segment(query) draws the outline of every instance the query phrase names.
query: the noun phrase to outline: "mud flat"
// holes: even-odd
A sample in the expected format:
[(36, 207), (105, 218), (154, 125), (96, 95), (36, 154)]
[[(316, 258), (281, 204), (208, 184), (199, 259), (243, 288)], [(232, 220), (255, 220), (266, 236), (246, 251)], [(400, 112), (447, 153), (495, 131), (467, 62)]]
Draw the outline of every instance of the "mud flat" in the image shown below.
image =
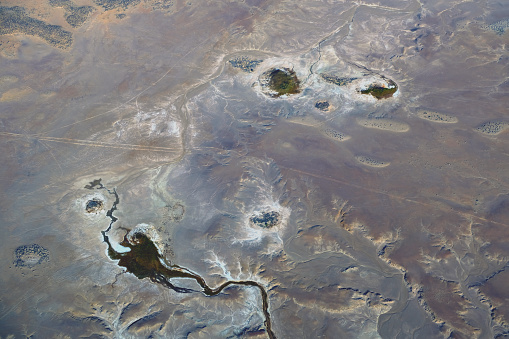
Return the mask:
[(487, 135), (491, 135), (491, 136), (500, 134), (501, 133), (508, 129), (509, 129), (509, 123), (500, 121), (490, 121), (483, 123), (474, 129), (477, 131), (483, 134)]
[(339, 141), (345, 141), (350, 139), (351, 138), (350, 136), (338, 131), (331, 128), (322, 128), (321, 131), (324, 135), (332, 139)]
[(364, 127), (376, 129), (384, 130), (392, 132), (406, 132), (410, 129), (409, 125), (403, 122), (395, 121), (390, 119), (382, 118), (364, 118), (362, 119), (358, 119), (357, 122), (360, 125)]
[(416, 113), (419, 118), (427, 120), (438, 123), (457, 123), (459, 119), (455, 117), (450, 115), (433, 111), (425, 110), (420, 110)]
[(355, 158), (358, 162), (364, 165), (371, 167), (381, 168), (386, 167), (390, 165), (390, 162), (372, 158), (370, 157), (358, 155)]

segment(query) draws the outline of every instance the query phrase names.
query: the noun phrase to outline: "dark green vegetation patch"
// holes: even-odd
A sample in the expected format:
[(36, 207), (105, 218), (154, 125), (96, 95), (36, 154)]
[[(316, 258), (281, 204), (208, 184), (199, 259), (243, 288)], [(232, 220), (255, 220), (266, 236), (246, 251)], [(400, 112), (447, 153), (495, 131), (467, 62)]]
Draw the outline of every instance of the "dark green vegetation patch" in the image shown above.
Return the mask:
[(321, 74), (321, 77), (326, 81), (333, 84), (340, 86), (344, 86), (352, 82), (358, 78), (336, 77), (338, 76), (336, 76), (325, 74)]
[(330, 106), (329, 102), (325, 101), (319, 101), (315, 103), (315, 107), (320, 110), (325, 111), (327, 111)]
[(72, 42), (72, 34), (69, 32), (64, 30), (61, 26), (48, 24), (42, 21), (30, 17), (25, 13), (25, 9), (19, 6), (9, 7), (0, 6), (0, 35), (9, 34), (14, 34), (18, 33), (35, 36), (39, 37), (55, 47), (62, 48), (67, 48), (71, 46)]
[(103, 202), (100, 200), (95, 198), (93, 199), (88, 201), (86, 205), (86, 212), (91, 213), (96, 212), (102, 209), (103, 207)]
[[(163, 11), (169, 11), (174, 5), (174, 0), (159, 0), (155, 1), (152, 1), (151, 4), (153, 10), (158, 11), (156, 10)], [(147, 2), (147, 0), (144, 1)]]
[(41, 246), (37, 244), (30, 245), (24, 245), (17, 247), (14, 253), (15, 257), (14, 265), (17, 267), (26, 267), (31, 268), (45, 261), (49, 261), (49, 251)]
[(83, 6), (77, 7), (74, 3), (69, 0), (50, 0), (50, 5), (54, 7), (62, 7), (66, 10), (65, 19), (71, 26), (75, 28), (81, 26), (87, 19), (89, 15), (94, 9), (93, 7), (89, 6)]
[(482, 133), (490, 135), (496, 135), (502, 132), (508, 128), (509, 124), (509, 123), (500, 121), (489, 121), (484, 123), (483, 123), (477, 127), (476, 126), (476, 130)]
[(255, 225), (264, 228), (271, 228), (279, 223), (280, 219), (280, 215), (278, 212), (274, 211), (269, 211), (271, 212), (265, 212), (260, 215), (250, 217), (250, 221)]
[(242, 57), (238, 57), (229, 61), (233, 67), (238, 68), (239, 68), (244, 71), (250, 73), (254, 71), (255, 69), (263, 60), (253, 60), (247, 57), (243, 56)]
[(389, 81), (389, 84), (394, 87), (389, 87), (389, 88), (381, 86), (373, 85), (364, 90), (359, 91), (363, 94), (370, 94), (374, 97), (378, 99), (378, 100), (392, 97), (395, 92), (396, 92), (398, 88), (396, 84), (392, 81)]
[(72, 6), (74, 4), (69, 0), (50, 0), (49, 3), (51, 6), (56, 7), (64, 7), (64, 8)]
[(503, 35), (508, 29), (509, 31), (509, 19), (505, 19), (496, 22), (492, 24), (481, 24), (480, 27), (485, 30), (490, 30), (494, 32), (498, 35)]
[(300, 87), (300, 82), (296, 75), (295, 71), (285, 68), (280, 69), (274, 69), (270, 72), (268, 77), (269, 79), (268, 85), (271, 90), (275, 92), (274, 97), (278, 97), (282, 95), (291, 94), (296, 94), (300, 92), (299, 85)]
[(94, 8), (90, 6), (83, 6), (79, 7), (73, 7), (69, 8), (70, 14), (66, 16), (66, 21), (73, 27), (78, 27), (82, 25), (87, 19), (89, 15), (93, 10)]
[(98, 5), (102, 7), (106, 10), (110, 10), (118, 8), (126, 9), (130, 6), (132, 6), (136, 5), (140, 3), (140, 0), (94, 0), (94, 2)]

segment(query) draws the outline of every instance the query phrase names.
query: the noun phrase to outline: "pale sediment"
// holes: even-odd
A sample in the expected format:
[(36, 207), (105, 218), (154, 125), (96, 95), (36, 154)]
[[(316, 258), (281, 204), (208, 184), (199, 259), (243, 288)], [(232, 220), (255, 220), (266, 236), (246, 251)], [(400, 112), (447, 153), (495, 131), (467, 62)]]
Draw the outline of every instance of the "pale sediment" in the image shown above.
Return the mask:
[(383, 118), (364, 118), (362, 119), (358, 119), (357, 122), (360, 125), (364, 127), (384, 130), (394, 132), (407, 132), (410, 128), (408, 124), (401, 122), (389, 119)]
[(419, 118), (427, 120), (438, 123), (456, 123), (458, 122), (458, 118), (450, 115), (433, 111), (424, 110), (420, 110), (416, 113)]
[(345, 141), (350, 139), (351, 138), (350, 136), (343, 133), (335, 130), (331, 128), (322, 128), (321, 131), (324, 135), (332, 139), (339, 141)]
[(380, 168), (389, 166), (390, 164), (390, 162), (372, 158), (370, 157), (364, 156), (360, 156), (360, 155), (355, 157), (357, 161), (367, 166)]
[(27, 87), (23, 87), (21, 88), (17, 88), (11, 89), (1, 94), (0, 98), (0, 102), (5, 102), (18, 101), (22, 99), (26, 96), (34, 92), (31, 88)]
[(509, 124), (508, 122), (496, 121), (489, 121), (482, 124), (475, 128), (475, 130), (483, 134), (488, 135), (497, 135), (503, 132), (508, 129), (509, 129)]

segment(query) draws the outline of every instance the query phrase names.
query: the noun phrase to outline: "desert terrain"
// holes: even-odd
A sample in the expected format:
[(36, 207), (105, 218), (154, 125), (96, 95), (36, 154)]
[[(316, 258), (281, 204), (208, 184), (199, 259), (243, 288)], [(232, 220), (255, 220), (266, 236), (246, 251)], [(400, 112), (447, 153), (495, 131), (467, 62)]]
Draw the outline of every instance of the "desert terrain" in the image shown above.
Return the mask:
[(247, 0), (239, 1), (99, 0), (5, 0), (0, 3), (0, 146), (1, 150), (0, 267), (0, 338), (509, 338), (509, 289), (506, 283), (509, 272), (509, 32), (509, 3), (503, 2), (368, 0), (362, 2)]

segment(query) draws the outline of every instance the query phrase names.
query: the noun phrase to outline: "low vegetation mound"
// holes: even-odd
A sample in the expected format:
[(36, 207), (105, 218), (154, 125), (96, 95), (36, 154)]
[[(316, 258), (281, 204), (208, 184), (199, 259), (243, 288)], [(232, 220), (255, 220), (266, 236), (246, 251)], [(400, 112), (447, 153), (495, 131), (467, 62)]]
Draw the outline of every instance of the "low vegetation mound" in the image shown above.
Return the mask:
[(366, 89), (360, 90), (361, 94), (369, 94), (378, 99), (378, 100), (392, 97), (395, 92), (396, 92), (398, 88), (396, 84), (391, 80), (389, 80), (389, 86), (385, 87), (385, 86), (375, 84), (370, 86)]
[(483, 134), (490, 135), (497, 135), (503, 132), (508, 129), (509, 129), (509, 123), (500, 121), (489, 121), (482, 124), (477, 127), (476, 128), (477, 131)]
[(268, 87), (272, 92), (272, 96), (277, 97), (284, 95), (296, 94), (300, 92), (299, 85), (300, 87), (300, 82), (296, 75), (294, 71), (287, 68), (283, 68), (279, 69), (273, 69), (269, 71), (267, 76), (268, 80)]
[(321, 77), (327, 82), (334, 84), (338, 86), (344, 86), (349, 84), (358, 78), (352, 77), (340, 77), (332, 75), (326, 74), (321, 74)]
[(233, 67), (238, 68), (245, 72), (250, 73), (254, 71), (255, 69), (263, 60), (253, 60), (245, 56), (241, 56), (243, 57), (239, 57), (229, 60), (230, 63)]
[(259, 214), (255, 215), (250, 218), (251, 223), (257, 226), (264, 228), (271, 228), (279, 224), (281, 216), (278, 212), (274, 211), (270, 211), (268, 212), (262, 212)]
[(49, 261), (49, 251), (41, 246), (37, 244), (33, 244), (29, 245), (24, 245), (17, 247), (14, 253), (15, 257), (14, 265), (17, 267), (26, 267), (31, 268), (45, 261)]
[(328, 111), (328, 110), (330, 106), (329, 102), (325, 101), (319, 101), (315, 103), (315, 108), (316, 108), (323, 111)]
[(130, 6), (132, 6), (136, 5), (140, 3), (140, 0), (94, 0), (94, 2), (98, 5), (102, 7), (106, 10), (111, 10), (119, 8), (126, 9)]

